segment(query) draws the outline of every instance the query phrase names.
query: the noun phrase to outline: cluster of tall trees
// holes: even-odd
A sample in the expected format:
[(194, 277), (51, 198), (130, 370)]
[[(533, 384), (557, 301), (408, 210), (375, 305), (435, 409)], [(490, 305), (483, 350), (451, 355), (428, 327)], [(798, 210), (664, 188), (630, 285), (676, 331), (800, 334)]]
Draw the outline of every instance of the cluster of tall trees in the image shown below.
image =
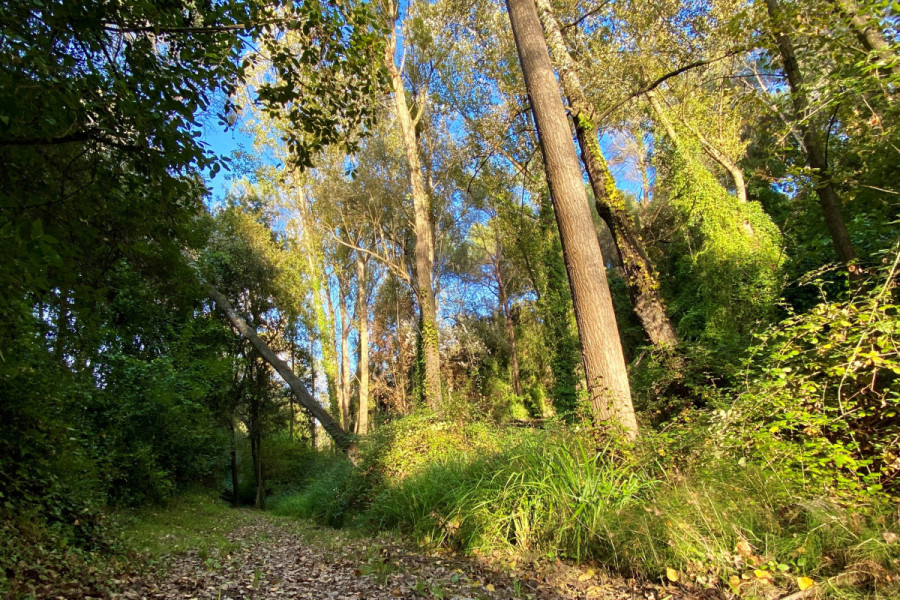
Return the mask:
[[(427, 3), (197, 2), (58, 2), (13, 4), (0, 21), (0, 171), (5, 182), (0, 197), (0, 266), (2, 479), (10, 495), (28, 498), (72, 485), (67, 472), (92, 472), (107, 499), (142, 502), (183, 481), (214, 475), (237, 437), (246, 433), (253, 455), (257, 506), (265, 502), (264, 435), (280, 427), (315, 444), (318, 428), (342, 449), (383, 419), (424, 407), (452, 418), (518, 419), (585, 415), (633, 438), (649, 391), (630, 385), (627, 362), (653, 352), (675, 372), (697, 369), (721, 379), (761, 327), (814, 301), (797, 280), (835, 261), (842, 267), (823, 274), (823, 294), (851, 294), (895, 237), (900, 194), (893, 177), (898, 163), (897, 90), (900, 80), (892, 9), (874, 1), (708, 0), (676, 2), (509, 0), (505, 6), (482, 0), (436, 0)], [(229, 162), (200, 141), (204, 125), (241, 128), (253, 143)], [(203, 179), (225, 163), (237, 174), (227, 196), (211, 203)], [(108, 476), (97, 465), (109, 459), (121, 466)]]

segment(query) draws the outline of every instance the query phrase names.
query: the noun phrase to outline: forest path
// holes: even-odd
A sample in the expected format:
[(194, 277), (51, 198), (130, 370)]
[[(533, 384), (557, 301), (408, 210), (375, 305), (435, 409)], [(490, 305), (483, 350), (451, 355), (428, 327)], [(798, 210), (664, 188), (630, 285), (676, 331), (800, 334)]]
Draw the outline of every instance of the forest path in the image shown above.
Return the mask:
[(394, 600), (398, 599), (485, 600), (503, 599), (568, 600), (591, 598), (605, 600), (675, 600), (698, 597), (685, 595), (682, 590), (607, 577), (590, 569), (577, 569), (559, 563), (536, 570), (529, 565), (472, 559), (449, 553), (424, 553), (398, 542), (384, 539), (356, 538), (332, 529), (315, 528), (262, 513), (248, 513), (247, 521), (229, 534), (233, 550), (216, 558), (205, 557), (194, 551), (170, 558), (166, 569), (155, 576), (136, 579), (118, 597), (127, 600), (215, 599), (220, 600), (302, 599), (320, 600)]

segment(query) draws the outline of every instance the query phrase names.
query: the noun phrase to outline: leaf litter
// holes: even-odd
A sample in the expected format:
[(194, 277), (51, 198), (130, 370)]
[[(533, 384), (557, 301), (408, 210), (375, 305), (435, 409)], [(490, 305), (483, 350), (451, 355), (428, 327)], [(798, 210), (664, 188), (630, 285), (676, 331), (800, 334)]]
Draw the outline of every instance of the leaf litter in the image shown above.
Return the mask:
[(427, 551), (395, 539), (354, 537), (337, 530), (315, 527), (246, 510), (247, 521), (229, 533), (230, 551), (209, 556), (193, 550), (168, 556), (160, 565), (112, 578), (106, 585), (83, 588), (72, 587), (40, 590), (36, 597), (123, 600), (377, 600), (416, 599), (459, 600), (679, 600), (722, 597), (709, 590), (688, 590), (670, 583), (663, 585), (609, 575), (599, 568), (578, 567), (559, 561), (528, 562), (506, 561), (486, 556), (468, 557), (442, 549)]

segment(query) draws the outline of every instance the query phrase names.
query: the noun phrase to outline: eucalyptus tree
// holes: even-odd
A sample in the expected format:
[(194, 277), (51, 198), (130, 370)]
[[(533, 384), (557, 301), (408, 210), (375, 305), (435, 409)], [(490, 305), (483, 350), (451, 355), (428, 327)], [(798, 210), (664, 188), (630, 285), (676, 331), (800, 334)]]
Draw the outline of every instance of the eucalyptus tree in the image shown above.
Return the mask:
[(411, 108), (407, 100), (407, 93), (400, 68), (397, 64), (399, 3), (390, 2), (387, 6), (387, 14), (391, 29), (389, 41), (385, 49), (384, 63), (390, 76), (394, 105), (394, 114), (399, 125), (407, 159), (413, 205), (416, 240), (415, 249), (416, 296), (420, 312), (420, 332), (422, 339), (424, 357), (425, 393), (426, 402), (432, 409), (440, 410), (442, 402), (437, 306), (433, 277), (435, 246), (432, 201), (427, 191), (416, 128), (426, 111), (427, 89), (421, 89)]
[(550, 0), (538, 0), (537, 4), (542, 20), (546, 38), (555, 58), (564, 92), (568, 100), (576, 134), (599, 214), (607, 224), (614, 239), (625, 270), (625, 280), (634, 308), (651, 343), (658, 346), (674, 346), (678, 340), (659, 292), (658, 276), (643, 247), (643, 243), (622, 194), (613, 178), (597, 140), (596, 111), (586, 98), (578, 72), (578, 68), (567, 47)]
[(536, 8), (530, 0), (508, 0), (507, 7), (544, 158), (545, 171), (560, 233), (571, 289), (580, 338), (589, 398), (595, 421), (617, 423), (630, 438), (637, 434), (637, 425), (631, 401), (631, 395), (604, 265), (581, 183), (581, 175), (564, 108), (560, 95)]
[[(419, 8), (439, 57), (434, 66), (437, 76), (433, 79), (434, 102), (456, 121), (468, 160), (465, 164), (463, 185), (470, 210), (481, 215), (496, 199), (496, 194), (510, 194), (510, 202), (498, 215), (497, 223), (506, 234), (504, 261), (527, 280), (527, 294), (534, 294), (535, 302), (521, 305), (520, 321), (535, 322), (542, 330), (530, 359), (520, 361), (520, 370), (546, 387), (558, 412), (571, 416), (576, 408), (579, 382), (577, 342), (571, 297), (559, 237), (547, 196), (547, 185), (543, 173), (534, 123), (530, 113), (514, 41), (502, 5), (484, 1), (460, 3), (453, 0), (445, 0)], [(550, 371), (550, 380), (545, 383), (545, 371)]]

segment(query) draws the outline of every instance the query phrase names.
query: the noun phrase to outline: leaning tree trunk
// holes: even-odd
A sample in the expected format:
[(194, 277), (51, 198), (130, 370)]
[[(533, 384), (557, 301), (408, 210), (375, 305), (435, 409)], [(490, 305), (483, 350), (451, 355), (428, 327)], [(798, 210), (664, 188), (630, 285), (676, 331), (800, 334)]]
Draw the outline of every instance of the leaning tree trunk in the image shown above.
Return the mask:
[(534, 0), (507, 0), (507, 8), (544, 158), (546, 176), (553, 202), (571, 288), (593, 418), (597, 422), (616, 422), (630, 439), (637, 435), (637, 425), (632, 403), (626, 368), (602, 256), (582, 183), (582, 178), (564, 107), (560, 96)]
[(425, 362), (425, 395), (428, 406), (436, 411), (441, 408), (442, 400), (437, 322), (437, 305), (433, 283), (434, 243), (430, 202), (426, 192), (413, 121), (406, 101), (405, 90), (400, 72), (394, 61), (394, 53), (396, 46), (396, 35), (392, 34), (386, 50), (385, 61), (392, 82), (395, 107), (407, 158), (414, 208), (414, 221), (416, 241), (415, 250), (418, 301), (421, 315), (421, 331)]
[(304, 406), (321, 424), (334, 441), (336, 446), (344, 450), (349, 449), (350, 441), (346, 433), (335, 421), (328, 412), (323, 409), (308, 392), (301, 381), (285, 362), (265, 343), (237, 312), (225, 296), (211, 285), (207, 285), (207, 294), (226, 315), (234, 328), (246, 339), (251, 343), (264, 360), (270, 364), (288, 385), (300, 404)]
[(816, 180), (816, 192), (838, 257), (847, 267), (851, 281), (859, 281), (863, 272), (857, 262), (857, 256), (840, 210), (840, 202), (829, 173), (824, 144), (819, 133), (813, 124), (807, 120), (808, 104), (802, 76), (791, 39), (784, 31), (779, 7), (776, 0), (765, 0), (769, 16), (773, 25), (776, 41), (791, 91), (794, 111), (794, 118), (800, 129), (807, 157), (807, 162), (814, 172)]
[(368, 313), (365, 260), (361, 252), (356, 252), (357, 278), (357, 307), (359, 356), (357, 369), (359, 390), (358, 412), (355, 433), (359, 435), (366, 435), (368, 428), (369, 359), (368, 338)]
[(568, 99), (582, 156), (594, 194), (597, 210), (609, 228), (620, 254), (626, 276), (626, 286), (635, 311), (651, 343), (656, 346), (674, 346), (677, 342), (677, 336), (666, 312), (664, 303), (659, 293), (658, 276), (643, 248), (643, 244), (625, 204), (624, 197), (616, 185), (597, 141), (593, 108), (587, 100), (577, 72), (577, 66), (568, 51), (549, 0), (537, 0), (548, 43), (555, 57), (564, 91)]
[(859, 13), (859, 8), (854, 0), (834, 0), (839, 11), (848, 19), (862, 46), (870, 53), (876, 54), (879, 59), (890, 65), (890, 70), (893, 75), (900, 75), (900, 65), (897, 61), (896, 55), (880, 30), (874, 26), (873, 22)]

